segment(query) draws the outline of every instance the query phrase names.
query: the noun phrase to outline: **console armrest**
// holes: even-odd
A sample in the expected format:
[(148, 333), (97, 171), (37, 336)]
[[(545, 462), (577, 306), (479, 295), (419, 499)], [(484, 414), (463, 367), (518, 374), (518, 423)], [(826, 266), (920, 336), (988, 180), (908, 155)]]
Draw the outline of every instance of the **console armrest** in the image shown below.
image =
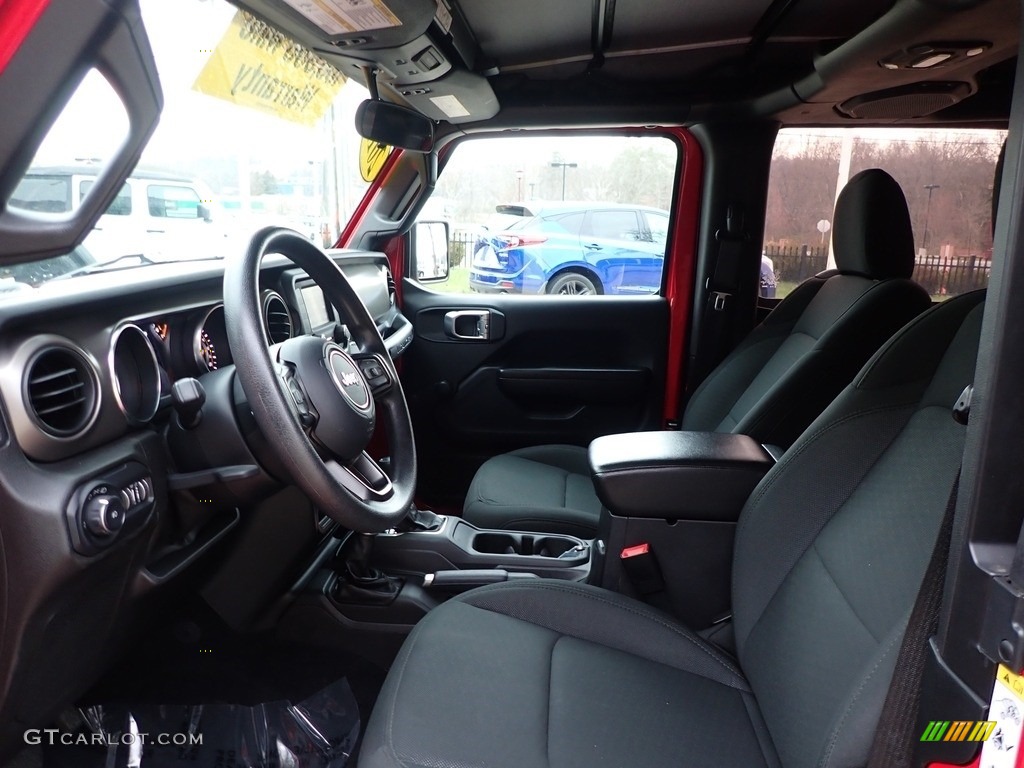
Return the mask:
[(774, 463), (772, 456), (756, 441), (746, 435), (677, 431), (659, 431), (609, 435), (592, 440), (589, 450), (589, 459), (597, 494), (604, 505), (616, 516), (734, 522), (750, 493)]

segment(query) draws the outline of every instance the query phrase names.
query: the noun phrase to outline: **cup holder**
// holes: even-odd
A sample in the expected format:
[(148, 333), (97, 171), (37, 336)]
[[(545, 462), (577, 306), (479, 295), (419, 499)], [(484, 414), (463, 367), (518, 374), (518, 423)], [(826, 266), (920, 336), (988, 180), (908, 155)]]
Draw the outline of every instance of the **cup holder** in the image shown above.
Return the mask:
[(551, 535), (520, 534), (489, 532), (483, 532), (474, 536), (473, 549), (480, 553), (556, 558), (561, 558), (571, 552), (575, 553), (580, 543), (567, 537)]

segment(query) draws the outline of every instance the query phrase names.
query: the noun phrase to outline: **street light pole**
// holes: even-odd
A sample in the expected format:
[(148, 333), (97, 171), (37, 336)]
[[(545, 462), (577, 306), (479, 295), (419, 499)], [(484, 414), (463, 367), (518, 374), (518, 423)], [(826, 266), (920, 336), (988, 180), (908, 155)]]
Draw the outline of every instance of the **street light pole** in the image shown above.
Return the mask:
[(934, 190), (940, 188), (940, 184), (928, 184), (923, 186), (928, 192), (928, 197), (926, 207), (926, 212), (923, 236), (922, 246), (927, 256), (928, 230), (929, 226), (930, 210), (931, 203)]
[(577, 162), (570, 163), (558, 161), (556, 162), (551, 162), (551, 167), (556, 168), (560, 167), (562, 171), (562, 193), (561, 198), (563, 202), (565, 200), (566, 184), (566, 168), (577, 168)]

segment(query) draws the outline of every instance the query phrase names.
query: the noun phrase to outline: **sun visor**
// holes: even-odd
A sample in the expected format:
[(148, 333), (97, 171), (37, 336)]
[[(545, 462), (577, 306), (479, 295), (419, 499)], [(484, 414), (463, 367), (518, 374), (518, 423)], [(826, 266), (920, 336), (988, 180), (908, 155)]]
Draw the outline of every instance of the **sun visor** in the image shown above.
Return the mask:
[(235, 4), (261, 17), (274, 27), (285, 31), (299, 42), (311, 48), (325, 48), (343, 54), (360, 49), (398, 48), (411, 42), (425, 33), (439, 10), (439, 4), (433, 0), (319, 0), (312, 2), (305, 0), (240, 0)]
[(499, 104), (489, 82), (482, 76), (462, 70), (454, 70), (447, 75), (428, 83), (410, 86), (387, 83), (382, 84), (382, 91), (393, 94), (392, 100), (410, 107), (433, 120), (458, 124), (489, 119), (499, 112)]

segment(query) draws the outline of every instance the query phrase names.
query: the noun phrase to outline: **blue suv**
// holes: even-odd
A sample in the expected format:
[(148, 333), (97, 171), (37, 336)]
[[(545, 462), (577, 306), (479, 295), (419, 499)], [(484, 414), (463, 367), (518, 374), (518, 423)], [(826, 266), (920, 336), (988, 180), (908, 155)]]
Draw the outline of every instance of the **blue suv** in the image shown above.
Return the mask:
[(483, 293), (564, 294), (570, 295), (599, 294), (635, 295), (656, 293), (660, 290), (669, 218), (667, 211), (638, 206), (597, 203), (546, 203), (535, 206), (531, 204), (501, 205), (496, 209), (499, 214), (518, 217), (495, 233), (488, 232), (478, 236), (473, 246), (469, 283), (472, 290)]

